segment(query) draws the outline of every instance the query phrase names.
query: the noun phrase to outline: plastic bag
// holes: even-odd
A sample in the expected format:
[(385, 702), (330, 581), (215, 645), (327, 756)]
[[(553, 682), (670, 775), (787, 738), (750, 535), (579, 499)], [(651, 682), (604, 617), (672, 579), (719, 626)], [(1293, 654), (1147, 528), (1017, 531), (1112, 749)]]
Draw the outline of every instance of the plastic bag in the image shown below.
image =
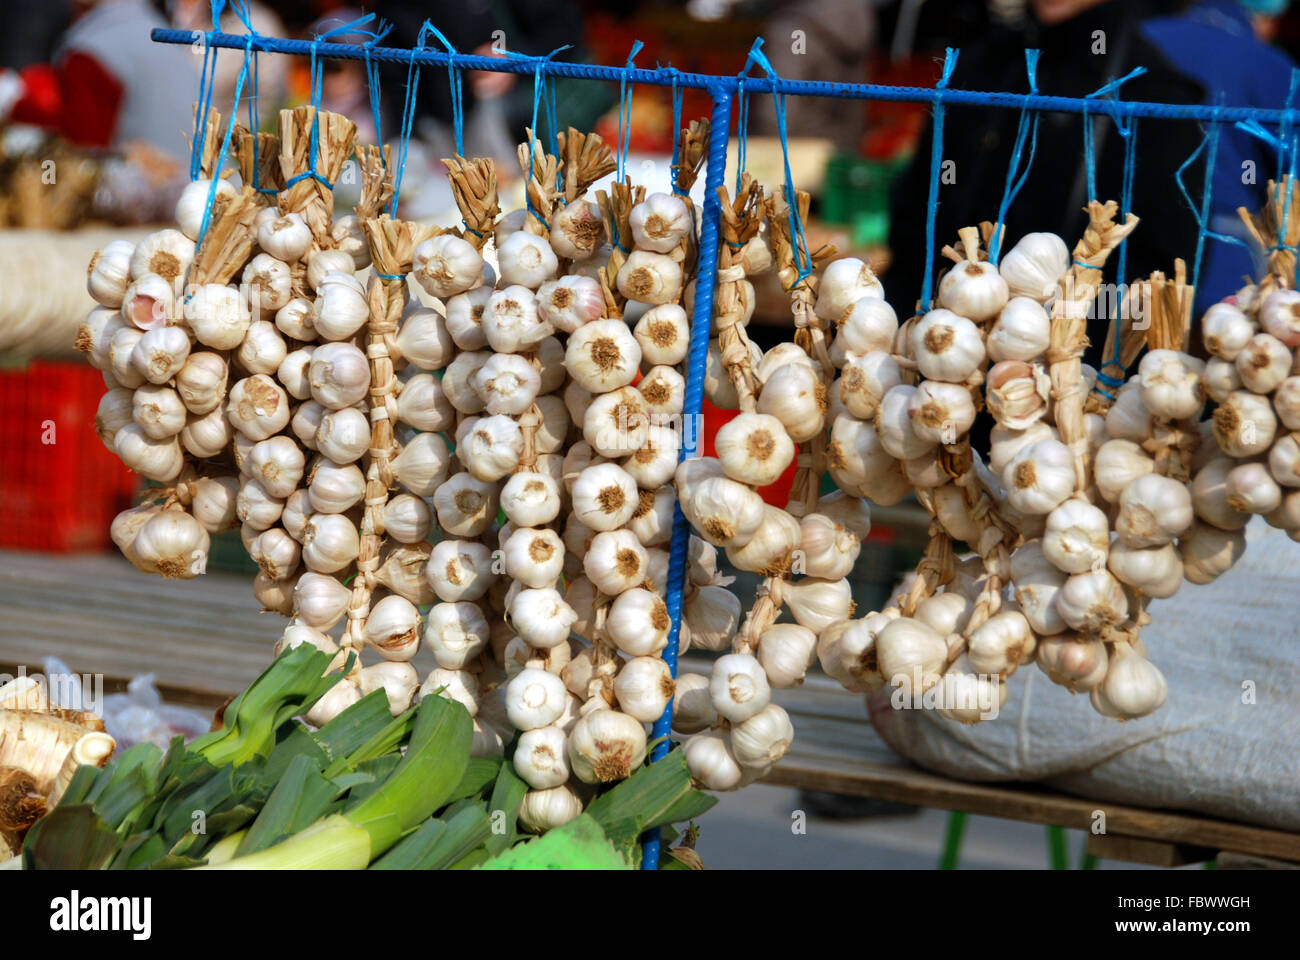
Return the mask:
[(173, 738), (179, 734), (188, 741), (208, 731), (210, 727), (210, 717), (196, 710), (165, 704), (155, 684), (156, 677), (152, 673), (138, 676), (128, 683), (128, 692), (96, 697), (93, 693), (88, 697), (79, 677), (57, 658), (49, 657), (41, 662), (47, 678), (57, 678), (58, 682), (48, 684), (52, 701), (57, 701), (59, 705), (79, 709), (98, 709), (105, 724), (106, 730), (116, 741), (118, 754), (139, 743), (148, 742), (166, 750)]

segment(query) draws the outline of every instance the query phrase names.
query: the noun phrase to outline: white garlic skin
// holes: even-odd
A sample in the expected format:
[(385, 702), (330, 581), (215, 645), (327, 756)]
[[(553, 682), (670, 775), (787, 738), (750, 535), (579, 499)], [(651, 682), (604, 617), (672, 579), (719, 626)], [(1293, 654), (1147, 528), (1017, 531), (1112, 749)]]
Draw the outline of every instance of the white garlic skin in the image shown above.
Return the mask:
[(813, 630), (798, 624), (779, 623), (771, 626), (760, 637), (756, 656), (765, 671), (770, 687), (785, 688), (801, 684), (815, 655), (817, 637)]
[(760, 711), (770, 702), (770, 686), (765, 672), (759, 661), (749, 654), (732, 653), (723, 656), (714, 662), (711, 674), (709, 690), (714, 709), (721, 716), (733, 722), (742, 722)]
[(701, 674), (686, 674), (677, 678), (672, 728), (675, 732), (687, 734), (696, 733), (709, 728), (717, 721), (717, 715), (708, 694), (709, 679)]
[(1050, 344), (1050, 317), (1039, 301), (1023, 296), (1016, 296), (1009, 300), (990, 329), (987, 341), (987, 348), (990, 359), (996, 362), (1006, 360), (1032, 361), (1038, 359), (1045, 354)]
[(1009, 296), (1031, 298), (1040, 303), (1046, 302), (1056, 294), (1060, 280), (1070, 268), (1071, 259), (1068, 247), (1060, 237), (1050, 232), (1028, 233), (1002, 255), (997, 269), (1007, 284)]
[(682, 267), (676, 260), (666, 255), (641, 249), (634, 249), (629, 255), (617, 274), (616, 281), (619, 292), (629, 300), (654, 305), (666, 304), (678, 298), (682, 284)]
[(1056, 606), (1066, 624), (1075, 630), (1095, 632), (1103, 627), (1121, 622), (1128, 616), (1128, 600), (1122, 587), (1110, 572), (1103, 570), (1070, 576), (1056, 594)]
[(1122, 541), (1134, 547), (1157, 546), (1171, 542), (1190, 527), (1193, 519), (1192, 498), (1187, 486), (1173, 479), (1153, 473), (1137, 478), (1125, 487), (1118, 500), (1119, 510), (1114, 527)]
[(668, 193), (651, 193), (643, 201), (633, 206), (629, 218), (634, 243), (638, 248), (666, 254), (675, 249), (683, 238), (693, 232), (694, 226), (689, 207), (681, 198)]
[(414, 251), (412, 273), (419, 284), (431, 296), (444, 299), (466, 292), (482, 284), (483, 259), (472, 244), (451, 234), (441, 234), (419, 244)]
[(1064, 444), (1056, 440), (1047, 439), (1038, 441), (1020, 450), (1006, 467), (1002, 475), (1008, 502), (1019, 512), (1032, 515), (1049, 513), (1073, 492), (1075, 481), (1074, 462), (1069, 450)]
[(891, 353), (899, 326), (896, 313), (887, 301), (874, 297), (862, 297), (855, 302), (841, 320), (831, 345), (830, 358), (837, 367), (843, 367), (857, 358), (876, 352)]
[(1066, 580), (1066, 575), (1047, 559), (1040, 540), (1031, 540), (1015, 550), (1011, 557), (1011, 570), (1017, 603), (1037, 635), (1044, 636), (1058, 634), (1065, 630), (1066, 624), (1057, 605), (1057, 597)]
[(554, 278), (558, 267), (558, 259), (546, 238), (522, 230), (511, 234), (498, 247), (498, 259), (501, 283), (505, 285), (519, 285), (535, 291), (546, 281)]
[(878, 631), (875, 641), (875, 648), (878, 671), (887, 684), (912, 694), (928, 690), (940, 681), (942, 668), (946, 665), (948, 649), (946, 641), (936, 630), (914, 619), (901, 617), (891, 621)]
[(626, 778), (646, 760), (646, 735), (641, 722), (625, 713), (605, 708), (592, 709), (579, 719), (569, 734), (569, 760), (574, 776), (584, 783), (609, 782)]
[(962, 382), (984, 365), (986, 354), (983, 334), (971, 320), (947, 309), (935, 309), (924, 315), (912, 328), (909, 339), (912, 354), (923, 376), (928, 379), (952, 382)]
[(1089, 691), (1100, 685), (1108, 671), (1109, 661), (1106, 647), (1103, 641), (1085, 637), (1075, 633), (1065, 633), (1041, 639), (1036, 650), (1035, 659), (1040, 668), (1053, 682), (1066, 687), (1073, 692)]
[(1259, 320), (1265, 331), (1280, 340), (1288, 347), (1300, 346), (1300, 291), (1281, 289), (1269, 295), (1259, 307)]
[(1205, 368), (1204, 362), (1192, 356), (1171, 350), (1150, 350), (1143, 358), (1139, 366), (1141, 396), (1144, 406), (1156, 416), (1171, 420), (1197, 417), (1205, 403), (1199, 380)]
[(1235, 357), (1234, 365), (1243, 385), (1251, 391), (1262, 394), (1269, 394), (1289, 376), (1292, 366), (1292, 350), (1280, 340), (1266, 333), (1257, 333)]
[(1113, 716), (1123, 719), (1135, 719), (1151, 714), (1163, 704), (1167, 696), (1167, 684), (1161, 672), (1149, 661), (1126, 644), (1118, 644), (1115, 648), (1107, 675), (1101, 686), (1093, 690), (1092, 699), (1095, 708), (1104, 715)]
[(1172, 544), (1149, 547), (1130, 547), (1122, 541), (1117, 541), (1110, 551), (1108, 567), (1120, 581), (1140, 591), (1147, 597), (1162, 598), (1172, 596), (1181, 585), (1184, 578), (1184, 568), (1178, 549)]
[(125, 240), (112, 240), (93, 255), (87, 270), (87, 289), (92, 298), (101, 306), (115, 310), (120, 307), (130, 279), (130, 264), (135, 244)]
[(193, 516), (180, 509), (165, 509), (153, 515), (141, 525), (131, 541), (131, 553), (127, 556), (139, 569), (169, 578), (189, 579), (205, 573), (210, 543), (209, 534)]
[(818, 317), (834, 322), (839, 321), (862, 298), (884, 299), (884, 289), (869, 266), (860, 259), (846, 257), (832, 261), (823, 269), (814, 310)]
[(1000, 274), (997, 267), (986, 261), (961, 261), (944, 275), (938, 287), (939, 302), (946, 308), (959, 315), (981, 323), (998, 315), (1008, 301), (1009, 291), (1007, 282)]
[(1215, 411), (1213, 416), (1214, 436), (1224, 454), (1237, 459), (1243, 459), (1264, 453), (1272, 444), (1277, 430), (1277, 418), (1269, 399), (1247, 390), (1238, 390), (1230, 394)]
[(1100, 569), (1105, 566), (1109, 547), (1109, 519), (1104, 511), (1082, 500), (1070, 499), (1058, 506), (1047, 516), (1045, 529), (1041, 541), (1044, 554), (1058, 569), (1071, 574)]
[(1216, 579), (1233, 566), (1245, 550), (1245, 537), (1241, 531), (1226, 531), (1199, 522), (1179, 539), (1178, 548), (1183, 564), (1184, 578), (1194, 584), (1206, 584)]
[(1207, 351), (1213, 356), (1232, 362), (1259, 328), (1237, 306), (1225, 303), (1217, 303), (1208, 308), (1202, 317), (1200, 325), (1202, 339)]

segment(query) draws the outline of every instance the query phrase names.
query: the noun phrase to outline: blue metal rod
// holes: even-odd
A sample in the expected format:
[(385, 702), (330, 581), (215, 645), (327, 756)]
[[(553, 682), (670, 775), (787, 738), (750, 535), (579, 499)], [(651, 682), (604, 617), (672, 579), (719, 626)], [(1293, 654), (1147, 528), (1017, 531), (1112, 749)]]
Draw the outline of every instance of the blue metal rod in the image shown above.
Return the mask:
[[(739, 81), (734, 77), (674, 72), (670, 69), (636, 69), (550, 61), (527, 57), (507, 58), (448, 53), (424, 48), (416, 52), (402, 48), (370, 47), (370, 60), (406, 64), (428, 65), (508, 73), (531, 74), (540, 68), (545, 75), (662, 86), (676, 86), (735, 94)], [(1217, 107), (1199, 104), (1168, 104), (1139, 101), (1107, 100), (952, 89), (944, 90), (943, 99), (946, 104), (1072, 113), (1077, 114), (1106, 112), (1113, 116), (1164, 119), (1191, 119), (1217, 123), (1233, 123), (1250, 120), (1279, 126), (1288, 116), (1293, 124), (1300, 118), (1300, 109), (1264, 109), (1248, 107)], [(936, 98), (934, 88), (799, 81), (746, 76), (744, 82), (746, 93), (783, 93), (795, 95), (882, 101), (930, 103)], [(211, 46), (243, 50), (249, 43), (248, 36), (214, 32), (210, 33), (157, 28), (150, 33), (153, 41), (189, 45), (207, 41)], [(312, 42), (259, 36), (252, 38), (251, 50), (306, 56), (311, 54)], [(317, 56), (338, 59), (365, 60), (367, 47), (326, 41), (317, 45)]]
[[(732, 96), (729, 90), (720, 86), (713, 89), (713, 107), (706, 172), (706, 184), (701, 230), (682, 420), (682, 438), (679, 461), (697, 456), (701, 422), (704, 386), (717, 268), (721, 206), (717, 191), (723, 185), (729, 134)], [(671, 622), (669, 637), (663, 656), (674, 679), (677, 674), (677, 658), (689, 557), (690, 527), (678, 503), (675, 507), (667, 583), (667, 607)], [(656, 828), (648, 832), (644, 843), (642, 869), (657, 870), (660, 854), (660, 830)], [(670, 735), (674, 704), (671, 699), (663, 714), (654, 724), (652, 736), (656, 739)], [(667, 755), (669, 743), (665, 740), (652, 751), (651, 763)]]

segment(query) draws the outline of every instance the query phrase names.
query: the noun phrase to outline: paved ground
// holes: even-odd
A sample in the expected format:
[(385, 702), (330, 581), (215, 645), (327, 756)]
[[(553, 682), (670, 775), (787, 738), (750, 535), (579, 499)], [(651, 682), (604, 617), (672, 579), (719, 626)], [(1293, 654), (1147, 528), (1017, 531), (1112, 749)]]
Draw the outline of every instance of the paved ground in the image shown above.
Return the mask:
[[(924, 810), (914, 815), (877, 817), (855, 820), (829, 820), (806, 816), (806, 833), (796, 834), (793, 829), (800, 806), (797, 790), (756, 784), (738, 793), (721, 795), (719, 804), (700, 820), (701, 833), (697, 847), (707, 867), (723, 869), (934, 869), (940, 860), (948, 814), (944, 811)], [(986, 817), (970, 817), (967, 822), (960, 867), (968, 869), (1038, 869), (1050, 866), (1046, 827)], [(1068, 832), (1071, 866), (1079, 863), (1085, 838), (1081, 831)], [(1114, 862), (1102, 862), (1099, 869), (1147, 868)]]

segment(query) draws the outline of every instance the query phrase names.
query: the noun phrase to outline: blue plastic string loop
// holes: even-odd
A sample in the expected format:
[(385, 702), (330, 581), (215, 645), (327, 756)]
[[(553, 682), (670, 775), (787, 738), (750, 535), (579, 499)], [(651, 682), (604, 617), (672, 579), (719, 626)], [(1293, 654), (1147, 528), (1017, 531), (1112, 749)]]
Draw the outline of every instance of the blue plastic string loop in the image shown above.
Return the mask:
[[(539, 109), (546, 100), (547, 76), (545, 69), (546, 65), (554, 56), (571, 47), (567, 44), (553, 50), (544, 56), (531, 56), (508, 50), (503, 50), (504, 57), (531, 62), (534, 66), (534, 89), (531, 131), (529, 140), (528, 166), (524, 176), (526, 180), (532, 177), (533, 173), (538, 132)], [(547, 222), (533, 206), (527, 191), (525, 189), (525, 201), (528, 214), (538, 221), (543, 227), (549, 230)], [(552, 127), (550, 134), (552, 154), (558, 151), (558, 145), (556, 136), (553, 107), (548, 103), (548, 110), (551, 114), (550, 126)]]
[(787, 289), (794, 290), (812, 273), (813, 263), (798, 207), (798, 200), (789, 159), (789, 151), (787, 131), (786, 94), (775, 91), (779, 76), (762, 51), (762, 37), (754, 41), (749, 54), (750, 61), (758, 64), (773, 82), (773, 102), (783, 157), (786, 198), (789, 214), (790, 230), (797, 276)]
[(392, 275), (377, 272), (375, 275), (382, 279), (392, 281), (397, 281), (404, 280), (407, 275), (405, 274), (400, 274)]
[[(1089, 107), (1090, 100), (1104, 98), (1113, 93), (1117, 93), (1122, 85), (1128, 81), (1146, 73), (1146, 67), (1137, 67), (1124, 76), (1110, 80), (1101, 87), (1086, 96), (1081, 102), (1082, 108), (1084, 159), (1089, 203), (1096, 201), (1094, 130)], [(1122, 113), (1115, 98), (1111, 98), (1103, 101), (1103, 106), (1108, 108), (1122, 136), (1128, 137), (1122, 121)]]
[[(380, 27), (362, 46), (369, 99), (375, 131), (376, 144), (382, 147), (383, 143), (381, 85), (378, 65), (372, 58), (372, 49), (392, 30), (392, 23), (382, 23)], [(381, 148), (380, 154), (381, 162), (387, 164)]]
[(433, 25), (426, 20), (418, 33), (416, 46), (411, 49), (408, 68), (406, 89), (399, 135), (397, 171), (394, 178), (394, 189), (389, 205), (389, 217), (396, 217), (414, 119), (419, 83), (420, 70), (416, 58), (419, 52), (423, 49)]
[[(228, 122), (220, 151), (209, 187), (204, 213), (196, 239), (195, 250), (201, 249), (210, 224), (216, 198), (220, 173), (226, 161), (235, 125), (233, 117), (249, 73), (249, 67), (252, 55), (253, 36), (250, 34), (246, 40), (244, 60), (237, 78), (231, 114), (232, 120)], [(212, 94), (209, 90), (209, 101)]]
[(195, 124), (195, 134), (192, 142), (190, 176), (191, 182), (200, 179), (202, 174), (202, 154), (206, 139), (206, 130), (208, 115), (214, 93), (216, 58), (212, 44), (215, 31), (201, 34), (196, 30), (195, 37), (202, 37), (204, 49), (204, 59), (201, 67)]
[[(1122, 223), (1132, 211), (1132, 202), (1138, 134), (1138, 118), (1131, 117), (1127, 125), (1122, 125), (1117, 115), (1116, 125), (1124, 141), (1124, 154), (1120, 204), (1120, 217)], [(1128, 236), (1124, 236), (1119, 246), (1117, 260), (1117, 279), (1120, 284), (1126, 283), (1127, 267)], [(1119, 342), (1117, 338), (1115, 348), (1118, 361)]]
[(634, 59), (645, 44), (636, 39), (626, 60), (620, 80), (620, 110), (619, 114), (617, 164), (616, 180), (622, 183), (626, 178), (626, 161), (630, 146), (632, 95), (628, 82), (630, 72), (635, 69)]
[(1075, 266), (1087, 269), (1100, 270), (1104, 269), (1100, 266), (1099, 266), (1075, 260), (1071, 262)]
[(937, 214), (939, 203), (938, 196), (943, 147), (944, 108), (943, 93), (949, 84), (959, 56), (959, 51), (953, 48), (947, 48), (941, 77), (935, 87), (933, 96), (934, 112), (931, 164), (926, 226), (926, 261), (920, 302), (923, 310), (929, 311), (932, 303), (935, 235)]
[(429, 26), (433, 33), (446, 49), (448, 54), (448, 71), (452, 110), (454, 138), (457, 156), (464, 157), (463, 134), (464, 114), (461, 70), (455, 64), (455, 58), (459, 53), (442, 32), (430, 23)]
[[(999, 263), (1002, 237), (1005, 230), (1006, 217), (1010, 206), (1024, 184), (1033, 163), (1036, 152), (1040, 114), (1034, 111), (1032, 122), (1032, 139), (1029, 159), (1019, 179), (1015, 179), (1024, 146), (1030, 127), (1028, 107), (1022, 107), (1014, 146), (1003, 195), (989, 248), (989, 260), (995, 266)], [(1041, 50), (1027, 49), (1025, 55), (1030, 94), (1034, 96), (1038, 92), (1036, 72)]]
[(677, 169), (681, 161), (680, 152), (682, 116), (683, 106), (683, 92), (678, 83), (679, 71), (672, 67), (666, 67), (661, 71), (670, 75), (670, 82), (672, 113), (672, 132), (673, 144), (670, 171), (671, 189), (673, 194), (679, 196), (686, 196), (685, 191), (681, 190), (678, 181)]

